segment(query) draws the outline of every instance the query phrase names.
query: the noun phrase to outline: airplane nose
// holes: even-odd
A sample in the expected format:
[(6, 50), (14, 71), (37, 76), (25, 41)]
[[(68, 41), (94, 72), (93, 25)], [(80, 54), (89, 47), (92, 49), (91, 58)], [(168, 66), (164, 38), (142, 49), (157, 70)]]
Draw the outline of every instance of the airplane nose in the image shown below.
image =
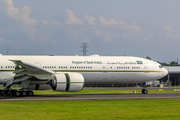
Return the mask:
[(164, 67), (163, 69), (165, 77), (168, 73), (168, 72)]

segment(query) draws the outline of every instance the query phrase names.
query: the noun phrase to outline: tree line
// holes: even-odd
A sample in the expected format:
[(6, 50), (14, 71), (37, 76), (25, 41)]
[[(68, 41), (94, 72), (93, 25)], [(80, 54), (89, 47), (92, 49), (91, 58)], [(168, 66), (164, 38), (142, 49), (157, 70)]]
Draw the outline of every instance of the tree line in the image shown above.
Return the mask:
[[(157, 61), (157, 62), (163, 66), (180, 66), (178, 63), (178, 62), (173, 61), (168, 64), (168, 63)], [(147, 59), (152, 60), (148, 55), (146, 58)]]

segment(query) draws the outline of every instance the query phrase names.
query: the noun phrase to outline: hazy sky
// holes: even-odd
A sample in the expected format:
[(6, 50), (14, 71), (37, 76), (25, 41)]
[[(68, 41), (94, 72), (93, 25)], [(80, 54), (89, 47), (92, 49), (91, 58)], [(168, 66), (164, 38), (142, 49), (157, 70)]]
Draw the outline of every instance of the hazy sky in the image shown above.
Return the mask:
[(82, 55), (81, 48), (82, 43), (88, 43), (88, 55), (94, 54), (105, 55), (123, 55), (143, 57), (149, 56), (156, 61), (166, 62), (175, 61), (179, 58), (180, 60), (180, 12), (180, 0), (0, 0), (0, 54), (7, 54), (7, 49), (9, 45), (9, 54), (28, 55), (46, 55), (50, 54), (61, 55)]

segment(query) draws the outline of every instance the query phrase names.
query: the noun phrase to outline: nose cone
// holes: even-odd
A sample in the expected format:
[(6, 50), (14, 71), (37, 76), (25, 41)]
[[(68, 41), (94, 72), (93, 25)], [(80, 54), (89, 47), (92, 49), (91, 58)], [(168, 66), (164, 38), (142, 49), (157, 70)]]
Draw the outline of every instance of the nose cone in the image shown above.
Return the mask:
[(168, 71), (164, 68), (163, 67), (164, 75), (165, 77), (168, 73)]

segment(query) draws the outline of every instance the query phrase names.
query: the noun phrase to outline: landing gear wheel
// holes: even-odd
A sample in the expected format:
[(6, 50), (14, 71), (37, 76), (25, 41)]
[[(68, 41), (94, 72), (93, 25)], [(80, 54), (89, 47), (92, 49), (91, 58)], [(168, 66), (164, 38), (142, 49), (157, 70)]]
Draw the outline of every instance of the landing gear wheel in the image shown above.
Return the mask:
[(5, 92), (4, 90), (0, 90), (0, 95), (3, 96), (4, 96)]
[(142, 94), (147, 94), (148, 92), (148, 90), (144, 89), (142, 90)]
[(28, 91), (27, 94), (29, 96), (33, 96), (34, 95), (33, 91)]
[(11, 91), (13, 96), (15, 96), (15, 94), (17, 90), (13, 90)]
[(20, 91), (15, 90), (17, 91), (14, 92), (14, 96), (15, 96), (19, 97), (20, 95)]
[(11, 90), (5, 90), (5, 94), (6, 96), (10, 96), (11, 94)]
[(27, 96), (27, 92), (25, 91), (21, 91), (20, 94), (21, 92), (21, 96)]

